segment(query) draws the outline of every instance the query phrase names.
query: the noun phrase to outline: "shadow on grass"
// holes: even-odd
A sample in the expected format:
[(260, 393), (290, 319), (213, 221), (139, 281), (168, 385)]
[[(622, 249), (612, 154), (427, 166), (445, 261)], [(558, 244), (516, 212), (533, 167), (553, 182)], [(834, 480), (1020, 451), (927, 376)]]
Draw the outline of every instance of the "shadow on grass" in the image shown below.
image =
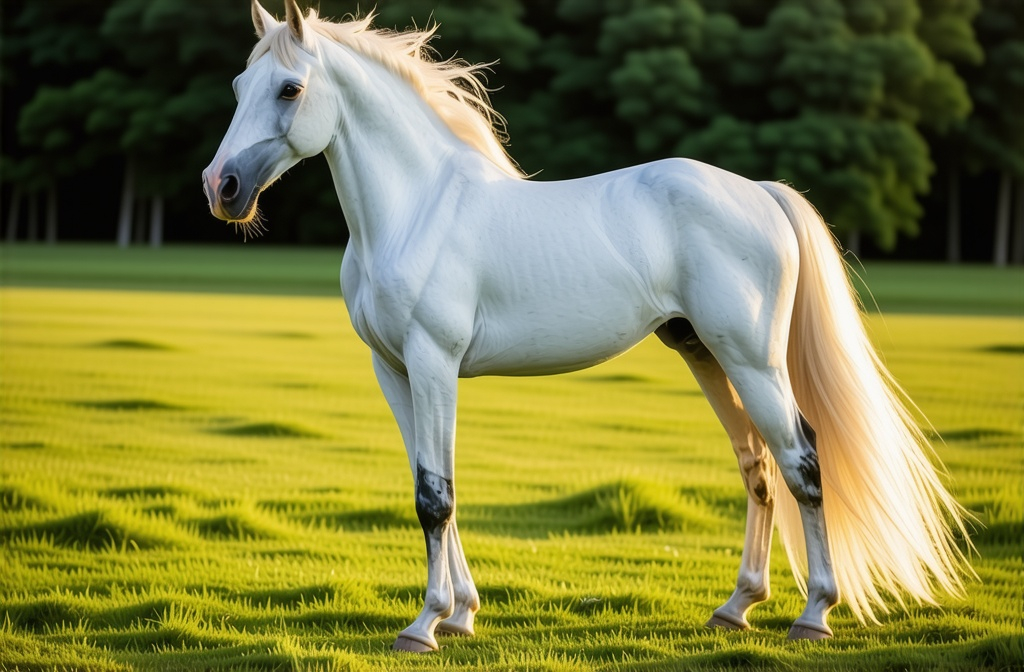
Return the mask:
[(144, 521), (136, 521), (128, 517), (101, 510), (92, 510), (63, 518), (26, 525), (0, 528), (0, 539), (7, 542), (20, 538), (48, 539), (57, 547), (92, 551), (111, 550), (131, 551), (176, 546), (175, 541), (161, 535), (159, 531), (142, 529), (147, 526)]
[(44, 442), (36, 441), (29, 441), (25, 442), (17, 442), (3, 443), (3, 448), (15, 450), (37, 450), (46, 448), (46, 444)]
[(16, 486), (10, 485), (0, 486), (0, 511), (7, 512), (16, 512), (29, 510), (40, 511), (45, 511), (53, 508), (48, 502), (41, 498)]
[(14, 627), (26, 631), (41, 633), (49, 632), (65, 626), (73, 627), (89, 615), (87, 610), (59, 595), (40, 598), (23, 602), (15, 602), (9, 603), (2, 607), (2, 611), (10, 620)]
[(978, 447), (991, 447), (995, 445), (1019, 444), (1022, 438), (1020, 433), (997, 428), (985, 427), (975, 427), (952, 430), (936, 431), (926, 430), (927, 437), (932, 441), (940, 440), (950, 443), (980, 442), (984, 445)]
[(138, 339), (115, 339), (92, 344), (89, 347), (112, 349), (142, 351), (174, 351), (175, 348), (158, 342)]
[(526, 538), (542, 538), (566, 532), (582, 534), (633, 533), (647, 533), (663, 531), (681, 531), (691, 533), (718, 532), (725, 528), (733, 528), (742, 523), (745, 500), (718, 492), (708, 500), (705, 490), (679, 490), (660, 485), (629, 480), (622, 480), (600, 485), (576, 494), (550, 500), (509, 505), (467, 506), (463, 510), (463, 520), (477, 529)]
[(336, 512), (323, 512), (313, 513), (297, 518), (309, 524), (324, 526), (328, 528), (358, 531), (392, 529), (411, 529), (420, 527), (419, 523), (410, 507), (404, 507), (394, 506)]
[(161, 499), (171, 497), (195, 497), (196, 493), (182, 487), (167, 485), (151, 485), (147, 486), (134, 486), (111, 488), (101, 491), (100, 494), (112, 498), (129, 500), (134, 499)]
[(980, 352), (995, 354), (1024, 355), (1024, 344), (997, 344), (980, 348)]
[(320, 438), (320, 434), (296, 425), (276, 422), (265, 422), (263, 423), (251, 423), (221, 428), (214, 428), (209, 430), (211, 433), (238, 437), (252, 437), (257, 438), (261, 437), (278, 438)]
[(253, 541), (282, 539), (288, 535), (273, 521), (266, 519), (254, 512), (239, 510), (212, 516), (194, 519), (189, 522), (199, 536), (209, 540), (218, 541)]
[(159, 411), (184, 410), (183, 407), (159, 401), (137, 398), (132, 399), (124, 399), (97, 401), (91, 400), (85, 400), (69, 402), (72, 406), (94, 410), (115, 411)]

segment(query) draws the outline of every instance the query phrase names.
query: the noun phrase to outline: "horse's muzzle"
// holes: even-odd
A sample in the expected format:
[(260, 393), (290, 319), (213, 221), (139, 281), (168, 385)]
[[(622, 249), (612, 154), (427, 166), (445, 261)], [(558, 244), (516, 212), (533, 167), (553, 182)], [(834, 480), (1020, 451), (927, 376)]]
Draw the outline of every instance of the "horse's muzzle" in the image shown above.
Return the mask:
[(226, 159), (217, 158), (203, 171), (203, 184), (212, 214), (222, 220), (243, 222), (251, 219), (256, 209), (256, 201), (263, 189), (275, 179), (280, 143), (272, 139), (259, 142), (230, 156)]
[[(247, 219), (253, 208), (252, 199), (243, 197), (243, 179), (238, 173), (225, 164), (218, 170), (212, 166), (203, 171), (203, 186), (212, 214), (220, 219), (228, 221), (238, 221)], [(249, 189), (249, 195), (257, 193), (259, 189)]]

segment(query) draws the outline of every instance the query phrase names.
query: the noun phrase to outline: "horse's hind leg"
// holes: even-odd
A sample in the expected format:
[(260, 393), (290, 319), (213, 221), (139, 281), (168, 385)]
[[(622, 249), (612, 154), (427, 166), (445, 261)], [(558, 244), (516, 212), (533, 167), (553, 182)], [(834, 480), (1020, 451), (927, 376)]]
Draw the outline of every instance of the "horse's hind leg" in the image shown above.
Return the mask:
[(682, 355), (727, 433), (739, 463), (748, 494), (746, 532), (736, 589), (727, 602), (715, 610), (706, 626), (745, 630), (750, 628), (746, 615), (752, 607), (768, 599), (770, 593), (768, 568), (773, 525), (775, 483), (773, 464), (764, 442), (718, 362), (699, 339), (688, 320), (676, 317), (655, 332), (665, 344)]
[(833, 636), (826, 622), (828, 612), (838, 603), (839, 595), (831, 560), (822, 506), (822, 485), (814, 432), (798, 410), (785, 368), (768, 364), (752, 365), (747, 355), (754, 351), (732, 346), (720, 353), (719, 360), (738, 393), (749, 415), (768, 445), (788, 488), (797, 501), (801, 515), (808, 559), (807, 600), (805, 611), (794, 623), (789, 634), (792, 639), (820, 639)]

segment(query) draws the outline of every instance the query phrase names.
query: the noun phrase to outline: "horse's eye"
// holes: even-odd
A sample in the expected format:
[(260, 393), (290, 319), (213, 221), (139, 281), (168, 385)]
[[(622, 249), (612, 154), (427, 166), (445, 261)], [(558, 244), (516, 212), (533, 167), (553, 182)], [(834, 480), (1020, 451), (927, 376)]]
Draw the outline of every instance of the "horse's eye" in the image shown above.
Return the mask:
[(300, 87), (293, 84), (285, 84), (281, 91), (279, 98), (285, 100), (295, 100), (301, 91)]

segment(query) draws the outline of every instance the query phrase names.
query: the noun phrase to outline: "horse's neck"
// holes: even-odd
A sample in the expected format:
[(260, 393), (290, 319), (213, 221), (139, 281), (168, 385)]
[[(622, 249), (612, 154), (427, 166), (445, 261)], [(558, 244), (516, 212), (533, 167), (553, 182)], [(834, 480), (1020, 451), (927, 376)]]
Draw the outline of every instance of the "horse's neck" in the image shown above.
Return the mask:
[(361, 71), (340, 73), (344, 112), (335, 139), (325, 151), (350, 232), (350, 242), (365, 256), (372, 255), (382, 240), (394, 239), (398, 229), (408, 225), (412, 219), (438, 199), (446, 185), (441, 176), (450, 172), (453, 157), (467, 149), (454, 136), (432, 110), (407, 83), (378, 64), (354, 54)]

